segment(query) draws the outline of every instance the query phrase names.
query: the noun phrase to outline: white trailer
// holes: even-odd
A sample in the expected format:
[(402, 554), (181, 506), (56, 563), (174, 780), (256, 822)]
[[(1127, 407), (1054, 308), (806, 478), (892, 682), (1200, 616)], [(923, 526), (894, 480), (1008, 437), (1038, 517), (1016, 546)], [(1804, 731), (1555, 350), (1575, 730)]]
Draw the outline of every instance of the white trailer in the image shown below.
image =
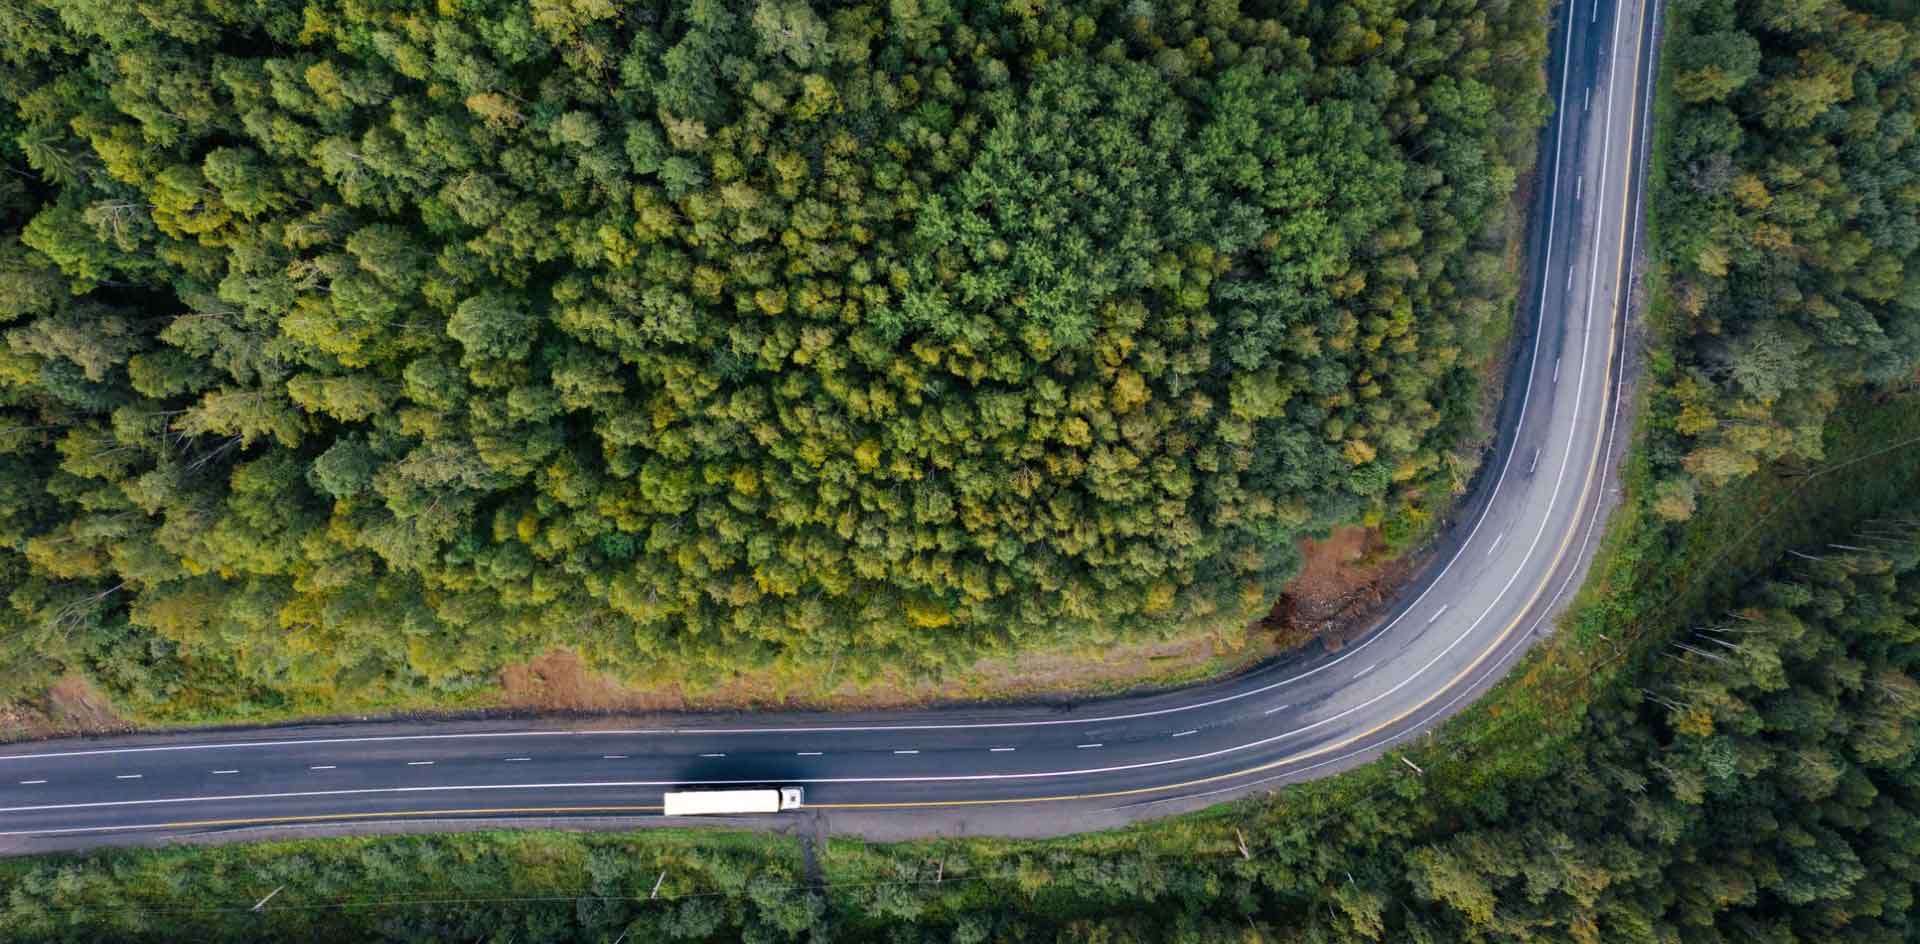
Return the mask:
[(668, 791), (664, 796), (664, 816), (773, 813), (801, 808), (803, 798), (803, 789), (796, 786), (761, 789)]

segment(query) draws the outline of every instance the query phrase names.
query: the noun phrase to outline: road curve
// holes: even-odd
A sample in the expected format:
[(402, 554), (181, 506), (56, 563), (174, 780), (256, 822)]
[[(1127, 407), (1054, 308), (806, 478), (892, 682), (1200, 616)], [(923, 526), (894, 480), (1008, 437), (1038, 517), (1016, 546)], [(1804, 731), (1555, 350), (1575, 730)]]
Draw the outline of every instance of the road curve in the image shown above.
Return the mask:
[(1638, 226), (1657, 18), (1651, 0), (1567, 0), (1560, 10), (1549, 67), (1556, 114), (1543, 134), (1527, 302), (1494, 456), (1436, 557), (1377, 632), (1337, 653), (1304, 654), (1245, 676), (1173, 692), (1072, 705), (958, 708), (916, 712), (676, 717), (646, 728), (513, 723), (371, 724), (186, 733), (0, 746), (0, 851), (19, 852), (298, 824), (335, 823), (359, 831), (384, 823), (657, 815), (663, 790), (683, 784), (801, 784), (811, 809), (832, 817), (834, 827), (890, 836), (942, 831), (1053, 833), (1103, 826), (1350, 767), (1441, 721), (1502, 675), (1564, 600), (1590, 554), (1606, 505), (1631, 254)]

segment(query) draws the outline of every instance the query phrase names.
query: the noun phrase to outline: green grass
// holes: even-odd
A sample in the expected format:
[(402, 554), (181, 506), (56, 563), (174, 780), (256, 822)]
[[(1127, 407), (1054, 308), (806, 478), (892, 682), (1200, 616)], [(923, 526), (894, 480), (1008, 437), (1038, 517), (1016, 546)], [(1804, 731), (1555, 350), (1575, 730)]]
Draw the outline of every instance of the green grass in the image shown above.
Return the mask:
[[(595, 834), (532, 831), (317, 839), (229, 846), (134, 850), (0, 860), (0, 941), (87, 940), (614, 940), (640, 920), (700, 939), (737, 940), (741, 928), (772, 937), (812, 925), (857, 940), (916, 923), (955, 927), (954, 940), (967, 940), (973, 916), (1013, 912), (1060, 923), (1204, 894), (1195, 887), (1249, 876), (1259, 863), (1241, 858), (1241, 841), (1250, 841), (1256, 860), (1287, 854), (1307, 857), (1367, 835), (1443, 829), (1463, 812), (1501, 804), (1505, 785), (1550, 774), (1591, 706), (1610, 696), (1621, 678), (1680, 628), (1711, 614), (1784, 550), (1852, 530), (1861, 519), (1911, 493), (1920, 476), (1920, 395), (1908, 392), (1877, 401), (1858, 397), (1838, 410), (1827, 427), (1827, 462), (1812, 468), (1768, 470), (1707, 497), (1691, 521), (1675, 526), (1649, 513), (1646, 404), (1636, 404), (1633, 443), (1622, 476), (1628, 498), (1611, 517), (1589, 578), (1559, 626), (1490, 694), (1434, 735), (1351, 773), (1129, 829), (1049, 840), (945, 839), (880, 845), (836, 837), (815, 852), (820, 874), (809, 876), (799, 839), (772, 834), (666, 830)], [(1655, 262), (1648, 322), (1664, 334), (1669, 310)], [(1668, 368), (1655, 356), (1638, 388), (1643, 401)], [(275, 887), (283, 890), (258, 914), (246, 909)], [(1399, 756), (1418, 762), (1426, 776), (1411, 776)]]
[[(820, 885), (809, 875), (798, 839), (774, 834), (665, 830), (594, 834), (533, 831), (320, 839), (227, 846), (134, 850), (0, 860), (0, 940), (509, 940), (612, 939), (632, 921), (717, 921), (716, 941), (744, 927), (799, 928), (818, 921), (853, 940), (877, 936), (898, 921), (965, 925), (969, 915), (1015, 911), (1062, 922), (1151, 905), (1160, 895), (1196, 896), (1257, 863), (1239, 857), (1243, 837), (1262, 861), (1377, 835), (1444, 829), (1456, 816), (1503, 802), (1507, 785), (1551, 774), (1589, 706), (1606, 697), (1625, 671), (1678, 629), (1712, 612), (1784, 549), (1848, 532), (1863, 517), (1907, 495), (1920, 477), (1920, 448), (1895, 446), (1920, 437), (1920, 394), (1854, 401), (1839, 410), (1827, 433), (1830, 462), (1813, 473), (1761, 474), (1711, 497), (1686, 525), (1661, 523), (1630, 500), (1613, 519), (1592, 582), (1563, 623), (1491, 694), (1438, 732), (1399, 751), (1427, 771), (1420, 778), (1391, 756), (1344, 775), (1128, 829), (1050, 840), (948, 839), (886, 844), (834, 838), (817, 851)], [(246, 910), (275, 887), (283, 889), (261, 914)], [(659, 900), (648, 896), (663, 872)]]

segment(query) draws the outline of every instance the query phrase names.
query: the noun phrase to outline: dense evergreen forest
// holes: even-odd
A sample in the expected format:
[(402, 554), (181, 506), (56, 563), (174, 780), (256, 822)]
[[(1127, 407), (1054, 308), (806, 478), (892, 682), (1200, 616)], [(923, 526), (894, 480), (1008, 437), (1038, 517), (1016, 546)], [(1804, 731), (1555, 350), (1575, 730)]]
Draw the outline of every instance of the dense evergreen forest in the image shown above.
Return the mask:
[[(1325, 803), (1250, 804), (1195, 820), (1041, 844), (968, 840), (891, 846), (835, 843), (820, 853), (830, 884), (812, 884), (790, 840), (741, 836), (448, 836), (90, 855), (68, 859), (0, 861), (0, 940), (298, 940), (681, 941), (1100, 942), (1579, 942), (1583, 944), (1887, 944), (1915, 939), (1920, 839), (1920, 506), (1910, 506), (1786, 555), (1717, 614), (1656, 643), (1618, 692), (1593, 709), (1576, 744), (1542, 759), (1541, 775), (1457, 795), (1401, 770), (1384, 792), (1322, 794)], [(251, 900), (282, 883), (290, 888), (285, 911), (246, 914)], [(409, 898), (474, 898), (450, 904), (393, 904)], [(669, 900), (647, 900), (662, 870)], [(319, 907), (338, 901), (388, 901), (387, 906)], [(561, 901), (498, 900), (557, 893)]]
[(1665, 57), (1674, 109), (1664, 133), (1664, 180), (1654, 202), (1672, 297), (1666, 333), (1672, 344), (1672, 382), (1655, 399), (1655, 459), (1665, 470), (1659, 510), (1676, 521), (1691, 513), (1699, 491), (1748, 475), (1772, 460), (1819, 460), (1822, 422), (1850, 386), (1913, 379), (1920, 362), (1920, 51), (1914, 4), (1822, 0), (1674, 0)]
[(194, 698), (304, 698), (482, 687), (501, 664), (559, 644), (579, 646), (601, 667), (707, 673), (784, 659), (860, 672), (883, 664), (933, 667), (1012, 647), (1242, 624), (1269, 606), (1306, 530), (1447, 495), (1469, 462), (1450, 451), (1473, 419), (1476, 360), (1512, 310), (1504, 210), (1543, 121), (1544, 4), (1538, 0), (1005, 0), (814, 4), (804, 0), (0, 0), (0, 587), (0, 697), (67, 669), (84, 669), (135, 711)]

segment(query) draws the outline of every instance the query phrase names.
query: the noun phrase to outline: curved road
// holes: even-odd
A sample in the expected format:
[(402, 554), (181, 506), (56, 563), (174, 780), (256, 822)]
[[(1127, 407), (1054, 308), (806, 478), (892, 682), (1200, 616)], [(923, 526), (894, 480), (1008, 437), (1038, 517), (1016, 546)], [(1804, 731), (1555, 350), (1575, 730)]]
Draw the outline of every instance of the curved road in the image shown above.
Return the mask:
[(1243, 677), (1168, 693), (1062, 707), (1026, 706), (851, 715), (753, 715), (670, 719), (653, 728), (477, 723), (347, 725), (48, 742), (0, 749), (0, 850), (16, 852), (295, 824), (335, 823), (356, 832), (394, 821), (445, 826), (456, 820), (654, 815), (664, 790), (678, 784), (804, 784), (809, 805), (838, 829), (883, 836), (935, 832), (1057, 833), (1109, 825), (1352, 766), (1437, 723), (1493, 684), (1562, 602), (1588, 558), (1606, 502), (1631, 250), (1639, 209), (1655, 21), (1648, 0), (1565, 0), (1549, 69), (1558, 111), (1543, 136), (1529, 301), (1504, 408), (1500, 446), (1441, 552), (1381, 629), (1337, 654), (1304, 655)]

